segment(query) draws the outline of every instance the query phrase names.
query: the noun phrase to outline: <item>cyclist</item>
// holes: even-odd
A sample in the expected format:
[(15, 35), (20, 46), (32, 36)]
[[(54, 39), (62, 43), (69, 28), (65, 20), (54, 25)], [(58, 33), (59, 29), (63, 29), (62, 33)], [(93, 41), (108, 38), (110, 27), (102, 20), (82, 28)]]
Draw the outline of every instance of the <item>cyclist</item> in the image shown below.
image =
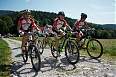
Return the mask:
[[(55, 40), (59, 39), (58, 38), (57, 36), (61, 36), (61, 37), (65, 35), (65, 30), (69, 29), (70, 31), (71, 29), (66, 20), (65, 19), (65, 15), (63, 11), (61, 11), (58, 13), (58, 17), (54, 19), (53, 25), (52, 29), (56, 36), (55, 35)], [(58, 41), (59, 43), (59, 44), (55, 44), (55, 47), (58, 48), (58, 46), (61, 47), (58, 45), (61, 45), (62, 40)], [(54, 50), (56, 50), (55, 48)]]
[(64, 19), (65, 17), (65, 15), (63, 11), (62, 11), (58, 13), (58, 17), (54, 19), (53, 26), (52, 30), (57, 33), (57, 35), (61, 34), (59, 35), (64, 35), (64, 31), (68, 28), (67, 27), (71, 29), (68, 24), (66, 20)]
[(87, 26), (87, 22), (85, 21), (87, 17), (87, 14), (83, 13), (81, 13), (81, 17), (80, 20), (78, 20), (75, 22), (73, 30), (79, 32), (76, 34), (76, 38), (77, 36), (79, 38), (83, 36), (83, 33), (80, 31), (78, 31), (82, 28), (86, 28)]
[(36, 31), (35, 30), (35, 28), (38, 32), (39, 31), (41, 30), (37, 27), (37, 23), (36, 25), (35, 22), (32, 16), (31, 17), (31, 13), (27, 10), (25, 10), (21, 12), (21, 16), (18, 20), (18, 27), (17, 27), (20, 35), (22, 36), (22, 43), (21, 48), (23, 53), (25, 53), (26, 50), (27, 52), (27, 48), (25, 46), (27, 42), (29, 37), (28, 36), (28, 32)]
[(77, 41), (79, 41), (82, 36), (84, 36), (83, 32), (79, 30), (83, 28), (84, 29), (86, 29), (88, 26), (86, 21), (85, 21), (87, 17), (87, 14), (83, 13), (81, 13), (81, 17), (80, 20), (78, 20), (75, 22), (73, 30), (78, 32), (76, 34)]

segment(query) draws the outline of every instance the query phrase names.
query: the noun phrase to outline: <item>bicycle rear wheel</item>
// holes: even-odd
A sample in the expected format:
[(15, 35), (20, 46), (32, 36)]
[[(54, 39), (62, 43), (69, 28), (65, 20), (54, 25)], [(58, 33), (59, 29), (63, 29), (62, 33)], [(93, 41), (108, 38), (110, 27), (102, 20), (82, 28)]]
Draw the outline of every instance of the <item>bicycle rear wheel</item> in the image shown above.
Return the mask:
[(51, 46), (51, 52), (53, 57), (56, 58), (58, 57), (58, 52), (56, 46), (55, 47), (56, 41), (52, 41)]
[[(28, 51), (26, 50), (22, 52), (25, 52), (23, 53), (22, 54), (22, 55), (24, 63), (26, 63), (28, 59)], [(26, 48), (26, 47), (25, 46), (25, 48)]]
[(65, 55), (67, 59), (67, 61), (71, 64), (76, 64), (79, 60), (80, 56), (79, 51), (76, 44), (72, 41), (67, 41), (67, 42), (65, 46)]
[(30, 47), (29, 45), (29, 50), (30, 54), (31, 62), (34, 70), (37, 72), (40, 70), (41, 66), (41, 61), (40, 54), (37, 49), (35, 45), (31, 45)]
[(100, 58), (102, 56), (103, 52), (103, 47), (101, 43), (97, 40), (96, 39), (92, 39), (88, 41), (87, 44), (87, 52), (90, 57), (94, 59)]

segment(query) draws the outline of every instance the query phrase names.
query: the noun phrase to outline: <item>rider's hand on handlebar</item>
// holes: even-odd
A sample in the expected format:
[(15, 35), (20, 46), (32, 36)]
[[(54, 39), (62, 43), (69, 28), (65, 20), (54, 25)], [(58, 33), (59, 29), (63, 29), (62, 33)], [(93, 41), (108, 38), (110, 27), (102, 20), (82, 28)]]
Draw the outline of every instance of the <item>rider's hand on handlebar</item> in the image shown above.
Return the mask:
[(20, 30), (19, 29), (19, 33), (21, 36), (24, 35), (24, 32)]

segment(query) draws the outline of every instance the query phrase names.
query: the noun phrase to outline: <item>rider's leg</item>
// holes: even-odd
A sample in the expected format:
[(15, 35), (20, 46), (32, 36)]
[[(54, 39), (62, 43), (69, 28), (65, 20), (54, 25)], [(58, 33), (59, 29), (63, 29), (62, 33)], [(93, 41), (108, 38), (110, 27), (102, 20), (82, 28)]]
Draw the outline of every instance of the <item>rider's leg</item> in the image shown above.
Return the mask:
[(54, 37), (55, 43), (54, 45), (57, 50), (58, 48), (59, 41), (58, 36), (56, 36)]
[(22, 45), (21, 47), (23, 54), (26, 50), (27, 52), (27, 48), (26, 44), (28, 40), (28, 35), (24, 34), (22, 37)]
[(80, 40), (80, 34), (78, 33), (76, 33), (76, 41), (79, 42)]

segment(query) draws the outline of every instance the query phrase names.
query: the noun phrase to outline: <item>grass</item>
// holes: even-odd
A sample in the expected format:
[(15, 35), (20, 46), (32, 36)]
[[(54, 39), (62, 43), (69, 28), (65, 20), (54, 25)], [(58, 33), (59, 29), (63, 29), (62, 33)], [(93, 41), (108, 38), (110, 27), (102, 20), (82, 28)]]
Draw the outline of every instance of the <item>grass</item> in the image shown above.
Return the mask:
[(104, 54), (109, 54), (111, 56), (116, 56), (116, 39), (101, 39), (103, 40), (98, 40), (102, 43), (104, 50)]
[[(103, 47), (103, 54), (101, 58), (105, 60), (111, 61), (109, 60), (114, 61), (116, 58), (116, 39), (98, 39), (101, 43)], [(85, 56), (89, 57), (86, 50), (81, 50), (80, 53), (81, 56)]]
[(11, 61), (11, 56), (10, 58), (11, 55), (10, 48), (8, 48), (8, 45), (4, 40), (0, 39), (0, 77), (9, 77), (10, 73), (10, 69), (11, 65), (10, 67)]
[(104, 50), (103, 56), (101, 58), (109, 62), (109, 61), (115, 63), (116, 63), (116, 39), (100, 39), (99, 41), (102, 43)]

